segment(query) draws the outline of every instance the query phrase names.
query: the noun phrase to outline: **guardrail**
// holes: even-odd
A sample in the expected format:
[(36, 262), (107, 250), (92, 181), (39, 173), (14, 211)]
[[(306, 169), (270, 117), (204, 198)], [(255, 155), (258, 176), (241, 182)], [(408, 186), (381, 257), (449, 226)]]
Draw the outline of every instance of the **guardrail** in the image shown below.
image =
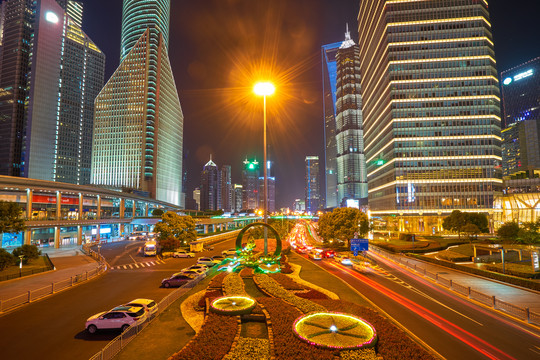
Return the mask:
[(534, 312), (527, 307), (522, 307), (497, 299), (496, 296), (488, 295), (464, 285), (457, 283), (438, 274), (430, 272), (414, 263), (412, 263), (407, 260), (389, 253), (378, 248), (370, 245), (370, 250), (378, 253), (418, 273), (455, 292), (468, 297), (468, 298), (479, 302), (496, 310), (500, 310), (510, 314), (528, 323), (540, 324), (540, 313)]
[(90, 358), (90, 360), (107, 360), (112, 359), (128, 344), (161, 313), (169, 306), (191, 289), (204, 278), (203, 274), (198, 276), (178, 289), (172, 292), (161, 300), (158, 304), (158, 311), (154, 314), (152, 318), (139, 325), (134, 324), (125, 331), (110, 342), (100, 351)]
[(27, 303), (30, 303), (37, 300), (74, 286), (89, 280), (99, 275), (106, 270), (106, 265), (100, 264), (98, 268), (78, 274), (57, 282), (53, 282), (49, 285), (38, 289), (30, 290), (22, 294), (6, 300), (0, 300), (0, 313), (10, 311), (17, 307)]

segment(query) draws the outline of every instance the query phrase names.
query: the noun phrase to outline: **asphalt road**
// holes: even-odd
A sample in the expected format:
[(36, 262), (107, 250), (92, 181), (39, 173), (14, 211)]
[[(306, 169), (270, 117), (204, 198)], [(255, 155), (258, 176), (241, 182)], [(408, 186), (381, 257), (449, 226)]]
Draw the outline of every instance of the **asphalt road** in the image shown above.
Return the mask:
[(392, 317), (446, 359), (540, 359), (540, 334), (520, 323), (494, 313), (480, 306), (475, 305), (457, 296), (447, 292), (427, 281), (391, 264), (385, 264), (380, 260), (377, 268), (360, 273), (330, 260), (316, 261), (324, 269), (342, 279)]
[[(5, 360), (48, 359), (61, 360), (88, 359), (120, 333), (119, 331), (100, 332), (94, 335), (88, 334), (84, 328), (86, 319), (94, 314), (107, 310), (136, 298), (147, 298), (159, 301), (173, 290), (160, 287), (161, 280), (182, 269), (195, 263), (196, 259), (166, 259), (164, 263), (147, 266), (124, 270), (114, 268), (98, 278), (47, 298), (27, 305), (0, 318), (0, 359)], [(101, 251), (111, 266), (151, 262), (154, 258), (138, 256), (136, 251), (144, 242), (132, 242), (126, 241), (101, 246)], [(196, 255), (200, 256), (215, 255), (234, 246), (234, 239), (215, 245), (214, 251), (206, 251)]]

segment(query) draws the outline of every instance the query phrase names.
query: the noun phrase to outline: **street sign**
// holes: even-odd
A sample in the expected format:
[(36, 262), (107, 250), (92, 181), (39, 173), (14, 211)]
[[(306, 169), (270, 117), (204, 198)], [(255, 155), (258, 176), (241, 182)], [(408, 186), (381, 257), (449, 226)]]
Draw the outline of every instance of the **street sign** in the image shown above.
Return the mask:
[[(366, 251), (368, 250), (369, 240), (367, 239), (351, 239), (350, 242), (350, 250), (354, 252), (362, 251)], [(355, 256), (357, 255), (356, 253)]]
[(358, 256), (358, 250), (354, 250), (353, 253), (355, 257)]

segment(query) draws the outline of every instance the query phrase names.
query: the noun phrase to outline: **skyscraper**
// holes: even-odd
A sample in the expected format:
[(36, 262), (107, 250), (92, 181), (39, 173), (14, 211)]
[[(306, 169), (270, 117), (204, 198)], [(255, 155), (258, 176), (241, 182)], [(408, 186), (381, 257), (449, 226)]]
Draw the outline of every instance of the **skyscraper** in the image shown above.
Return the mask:
[(243, 208), (243, 188), (241, 184), (234, 184), (233, 188), (232, 197), (232, 201), (233, 207), (232, 211), (235, 212), (240, 212)]
[(233, 210), (232, 197), (232, 193), (231, 170), (231, 165), (223, 165), (220, 171), (220, 195), (221, 203), (220, 209), (226, 212), (230, 212)]
[(210, 159), (205, 165), (201, 174), (200, 201), (200, 210), (207, 211), (215, 211), (219, 209), (218, 205), (219, 193), (219, 173), (217, 165)]
[(242, 208), (246, 210), (250, 209), (254, 210), (259, 208), (259, 164), (256, 160), (250, 161), (246, 159), (243, 163), (242, 178), (242, 187), (243, 191), (242, 200), (243, 201)]
[(4, 125), (0, 132), (4, 149), (1, 160), (2, 174), (78, 184), (88, 184), (90, 180), (91, 153), (94, 101), (103, 84), (105, 56), (86, 34), (81, 30), (82, 16), (82, 4), (72, 1), (41, 0), (33, 2), (9, 0), (1, 7), (7, 10), (2, 35), (5, 45), (0, 73), (2, 91), (0, 97), (0, 116)]
[(312, 213), (316, 213), (320, 208), (320, 184), (319, 177), (320, 179), (319, 168), (319, 156), (306, 156), (305, 160), (306, 168), (305, 179), (306, 183), (305, 188), (305, 204), (306, 210)]
[(125, 0), (123, 9), (121, 62), (118, 68), (97, 97), (94, 125), (94, 136), (92, 156), (92, 184), (132, 189), (148, 193), (150, 197), (181, 206), (182, 177), (183, 115), (168, 55), (169, 0)]
[(326, 208), (333, 208), (338, 206), (337, 191), (337, 167), (336, 158), (337, 154), (336, 139), (336, 92), (337, 70), (336, 59), (337, 51), (342, 43), (338, 42), (331, 44), (323, 45), (321, 49), (322, 65), (323, 101), (324, 121), (325, 153), (325, 184), (324, 199)]
[(441, 215), (446, 215), (454, 209), (487, 212), (493, 208), (493, 196), (501, 190), (501, 120), (498, 82), (487, 2), (474, 0), (446, 1), (404, 1), (375, 0), (360, 2), (359, 28), (360, 65), (364, 123), (364, 133), (369, 189), (369, 204), (374, 215), (399, 215), (398, 230), (417, 231), (441, 230)]
[[(347, 200), (359, 200), (359, 204), (367, 204), (368, 195), (366, 165), (364, 152), (363, 123), (361, 106), (360, 83), (359, 48), (351, 38), (347, 25), (345, 39), (338, 50), (336, 57), (337, 68), (336, 103), (336, 139), (337, 151), (336, 155), (337, 169), (337, 183), (338, 193), (337, 200), (339, 206), (345, 206)], [(309, 205), (306, 201), (306, 210)]]

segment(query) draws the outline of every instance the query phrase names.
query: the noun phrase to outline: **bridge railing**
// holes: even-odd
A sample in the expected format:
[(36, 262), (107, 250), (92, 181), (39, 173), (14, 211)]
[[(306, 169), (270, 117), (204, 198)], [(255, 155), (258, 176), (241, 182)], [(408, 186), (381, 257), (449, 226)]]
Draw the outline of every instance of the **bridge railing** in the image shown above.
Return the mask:
[(375, 252), (402, 265), (435, 282), (451, 290), (481, 303), (494, 309), (503, 311), (529, 323), (540, 325), (540, 313), (532, 311), (527, 307), (521, 307), (498, 299), (494, 296), (483, 293), (468, 286), (463, 285), (436, 273), (435, 274), (428, 271), (423, 267), (419, 266), (416, 261), (412, 262), (405, 258), (392, 254), (377, 247), (370, 245), (370, 250)]

